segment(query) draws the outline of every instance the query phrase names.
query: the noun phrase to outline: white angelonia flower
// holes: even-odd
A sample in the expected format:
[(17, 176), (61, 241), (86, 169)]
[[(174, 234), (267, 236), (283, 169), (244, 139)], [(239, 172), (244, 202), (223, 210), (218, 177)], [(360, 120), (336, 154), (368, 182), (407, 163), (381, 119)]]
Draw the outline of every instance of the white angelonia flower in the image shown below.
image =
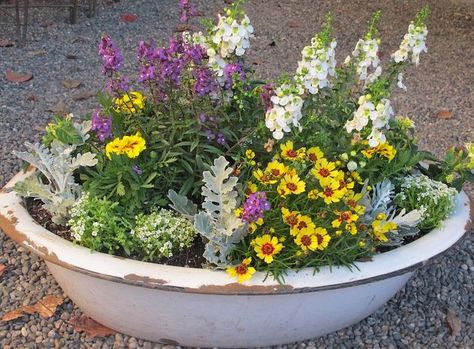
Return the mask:
[(275, 90), (275, 94), (271, 99), (273, 106), (266, 112), (265, 119), (266, 128), (273, 132), (273, 137), (276, 139), (282, 139), (285, 133), (290, 132), (292, 126), (300, 128), (299, 122), (302, 117), (302, 109), (304, 101), (299, 94), (303, 93), (302, 89), (295, 89), (286, 84), (284, 84)]
[(372, 130), (368, 138), (369, 144), (371, 147), (375, 147), (386, 142), (386, 138), (382, 130), (389, 127), (389, 121), (392, 117), (394, 113), (389, 99), (383, 99), (375, 105), (371, 101), (370, 95), (362, 95), (358, 101), (359, 106), (356, 111), (352, 120), (347, 121), (345, 127), (347, 132), (350, 133), (355, 130), (360, 131), (368, 125), (370, 120), (372, 125)]
[(406, 91), (407, 91), (407, 87), (404, 85), (403, 80), (403, 74), (404, 73), (400, 72), (397, 77), (397, 87), (398, 87), (403, 90)]
[(404, 35), (404, 37), (400, 45), (398, 50), (391, 55), (395, 62), (398, 63), (407, 61), (411, 55), (411, 61), (417, 65), (419, 64), (419, 57), (421, 52), (427, 52), (426, 41), (426, 37), (428, 32), (425, 25), (421, 26), (417, 26), (413, 23), (411, 23), (408, 28), (408, 33)]
[(337, 44), (336, 40), (331, 41), (326, 47), (321, 42), (317, 35), (312, 40), (311, 45), (303, 48), (302, 53), (302, 60), (298, 62), (298, 66), (295, 77), (296, 82), (307, 90), (310, 94), (316, 94), (320, 89), (331, 86), (329, 78), (335, 76), (336, 70), (335, 48)]
[(372, 83), (376, 80), (378, 79), (378, 78), (382, 73), (382, 67), (380, 66), (378, 66), (373, 73), (372, 73), (368, 75), (364, 85), (364, 88), (368, 86), (368, 85)]
[[(357, 58), (357, 63), (356, 70), (359, 76), (359, 80), (366, 80), (369, 76), (368, 70), (371, 68), (376, 69), (379, 65), (380, 61), (378, 57), (378, 51), (379, 47), (380, 39), (373, 39), (367, 38), (365, 39), (359, 39), (352, 53), (352, 57)], [(373, 81), (382, 73), (380, 68), (378, 75), (372, 77)]]
[(245, 15), (239, 24), (235, 18), (231, 17), (226, 17), (219, 15), (219, 19), (218, 23), (214, 29), (210, 39), (214, 44), (218, 46), (218, 50), (221, 57), (225, 58), (233, 54), (241, 57), (250, 46), (250, 39), (253, 35), (254, 29), (250, 22), (249, 18)]

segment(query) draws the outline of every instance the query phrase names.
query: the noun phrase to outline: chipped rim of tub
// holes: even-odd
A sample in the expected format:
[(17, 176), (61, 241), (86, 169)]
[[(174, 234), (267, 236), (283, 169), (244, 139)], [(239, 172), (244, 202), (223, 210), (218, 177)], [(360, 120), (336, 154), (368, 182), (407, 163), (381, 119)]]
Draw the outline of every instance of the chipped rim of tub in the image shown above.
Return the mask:
[(313, 267), (295, 271), (291, 270), (284, 276), (285, 284), (280, 284), (272, 278), (261, 272), (255, 273), (250, 281), (239, 285), (223, 271), (173, 266), (144, 262), (97, 252), (92, 252), (88, 249), (77, 245), (52, 233), (33, 220), (24, 206), (22, 198), (11, 189), (15, 184), (32, 174), (33, 168), (14, 176), (0, 192), (0, 228), (17, 243), (40, 256), (46, 261), (83, 274), (106, 280), (145, 287), (170, 291), (210, 294), (245, 295), (302, 293), (356, 286), (404, 274), (414, 270), (448, 249), (461, 240), (469, 230), (473, 222), (474, 208), (465, 192), (459, 193), (455, 200), (455, 207), (449, 218), (444, 221), (441, 227), (408, 244), (387, 252), (381, 253), (372, 257), (371, 261), (363, 262), (355, 262), (351, 269), (344, 267), (323, 267), (315, 274)]

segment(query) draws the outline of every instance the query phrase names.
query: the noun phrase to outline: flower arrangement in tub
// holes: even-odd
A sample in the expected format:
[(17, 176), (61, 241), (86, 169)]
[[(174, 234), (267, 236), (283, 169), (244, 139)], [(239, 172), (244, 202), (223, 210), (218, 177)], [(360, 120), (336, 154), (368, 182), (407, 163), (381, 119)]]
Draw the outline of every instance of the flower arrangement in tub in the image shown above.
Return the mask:
[[(70, 115), (56, 118), (48, 127), (41, 143), (28, 145), (29, 152), (17, 152), (18, 156), (36, 167), (36, 172), (14, 188), (21, 195), (41, 200), (56, 224), (68, 226), (71, 240), (93, 250), (155, 262), (166, 263), (190, 249), (201, 247), (205, 263), (194, 267), (225, 269), (230, 277), (245, 283), (257, 271), (268, 272), (283, 283), (286, 270), (329, 265), (350, 265), (356, 260), (402, 244), (440, 225), (453, 208), (453, 199), (465, 181), (473, 179), (474, 147), (472, 143), (449, 149), (442, 160), (417, 147), (412, 119), (395, 115), (389, 96), (393, 87), (404, 89), (402, 70), (412, 63), (418, 65), (421, 53), (425, 51), (427, 8), (423, 8), (411, 23), (399, 47), (384, 68), (379, 59), (378, 12), (371, 18), (366, 35), (357, 42), (352, 54), (337, 66), (336, 41), (331, 35), (331, 17), (327, 16), (321, 30), (303, 50), (294, 75), (267, 82), (256, 80), (244, 61), (254, 30), (239, 1), (235, 1), (215, 20), (203, 20), (204, 32), (179, 32), (160, 46), (152, 40), (139, 42), (137, 50), (138, 76), (135, 80), (122, 73), (123, 56), (110, 36), (103, 35), (98, 46), (103, 62), (102, 73), (107, 79), (104, 91), (99, 93), (99, 107), (80, 121)], [(181, 20), (187, 23), (196, 12), (190, 1), (180, 0)]]

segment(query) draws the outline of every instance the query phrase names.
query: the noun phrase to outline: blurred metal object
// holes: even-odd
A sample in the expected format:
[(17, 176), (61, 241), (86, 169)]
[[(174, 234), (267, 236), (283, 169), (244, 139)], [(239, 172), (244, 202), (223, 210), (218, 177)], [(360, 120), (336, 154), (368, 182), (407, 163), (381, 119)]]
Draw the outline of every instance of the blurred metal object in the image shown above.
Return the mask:
[[(16, 29), (17, 40), (22, 44), (26, 44), (26, 35), (29, 22), (29, 12), (31, 8), (42, 8), (65, 9), (69, 9), (69, 20), (70, 24), (76, 24), (78, 9), (81, 5), (79, 0), (48, 1), (48, 0), (43, 1), (29, 0), (14, 0), (12, 1), (0, 1), (0, 10), (9, 16), (14, 18)], [(96, 14), (97, 4), (97, 0), (87, 0), (88, 14), (89, 17), (94, 17)], [(7, 12), (3, 10), (14, 9), (14, 16)]]

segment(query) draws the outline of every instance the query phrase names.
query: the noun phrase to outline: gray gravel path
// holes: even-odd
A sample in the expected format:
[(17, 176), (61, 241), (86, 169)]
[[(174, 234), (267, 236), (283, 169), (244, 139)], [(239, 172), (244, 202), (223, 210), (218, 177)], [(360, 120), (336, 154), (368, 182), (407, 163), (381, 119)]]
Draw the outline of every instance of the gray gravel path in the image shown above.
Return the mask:
[[(382, 2), (329, 0), (315, 2), (308, 0), (252, 0), (247, 5), (248, 13), (257, 31), (250, 59), (261, 77), (274, 77), (280, 72), (294, 70), (302, 48), (318, 29), (326, 12), (333, 12), (335, 30), (338, 40), (338, 60), (342, 60), (365, 30), (365, 24), (373, 11), (380, 8), (383, 12), (380, 30), (383, 38), (382, 49), (386, 57), (396, 48), (407, 27), (409, 19), (427, 1), (432, 9), (428, 40), (429, 53), (422, 56), (421, 64), (406, 74), (407, 93), (398, 93), (394, 99), (396, 111), (415, 119), (421, 147), (441, 154), (449, 144), (459, 144), (474, 138), (474, 4), (471, 0), (409, 1), (386, 0)], [(139, 39), (166, 38), (177, 19), (176, 0), (120, 1), (104, 0), (100, 2), (98, 17), (88, 19), (81, 10), (77, 26), (65, 24), (66, 13), (55, 14), (48, 10), (34, 11), (26, 48), (0, 48), (0, 186), (19, 169), (20, 163), (11, 153), (27, 140), (33, 141), (52, 115), (51, 109), (61, 107), (79, 114), (87, 113), (95, 106), (94, 97), (79, 101), (80, 96), (101, 87), (100, 64), (96, 49), (99, 35), (104, 32), (110, 33), (123, 50), (128, 61), (126, 69), (132, 69), (136, 45)], [(332, 334), (310, 341), (284, 346), (292, 348), (474, 348), (474, 260), (474, 239), (471, 233), (462, 243), (418, 271), (409, 284), (381, 309), (360, 323)], [(68, 318), (81, 312), (68, 300), (52, 318), (44, 320), (34, 315), (6, 323), (0, 321), (0, 348), (159, 348), (163, 346), (118, 334), (103, 338), (87, 339), (84, 334), (75, 333), (68, 323)], [(63, 294), (42, 262), (16, 245), (0, 231), (0, 263), (8, 267), (0, 280), (0, 317), (9, 310), (33, 303), (47, 294)], [(34, 80), (21, 84), (8, 83), (2, 75), (6, 69), (34, 73)], [(453, 337), (445, 319), (448, 308), (456, 313), (462, 324), (460, 335)], [(0, 38), (14, 38), (12, 23), (0, 14)], [(216, 13), (224, 1), (200, 1), (199, 9), (206, 14)], [(127, 12), (138, 14), (136, 22), (127, 24), (120, 21), (119, 16)], [(79, 80), (82, 85), (75, 89), (66, 89), (61, 82), (66, 79)], [(453, 113), (449, 120), (440, 119), (437, 114), (443, 109)], [(472, 186), (466, 189), (472, 195)]]

